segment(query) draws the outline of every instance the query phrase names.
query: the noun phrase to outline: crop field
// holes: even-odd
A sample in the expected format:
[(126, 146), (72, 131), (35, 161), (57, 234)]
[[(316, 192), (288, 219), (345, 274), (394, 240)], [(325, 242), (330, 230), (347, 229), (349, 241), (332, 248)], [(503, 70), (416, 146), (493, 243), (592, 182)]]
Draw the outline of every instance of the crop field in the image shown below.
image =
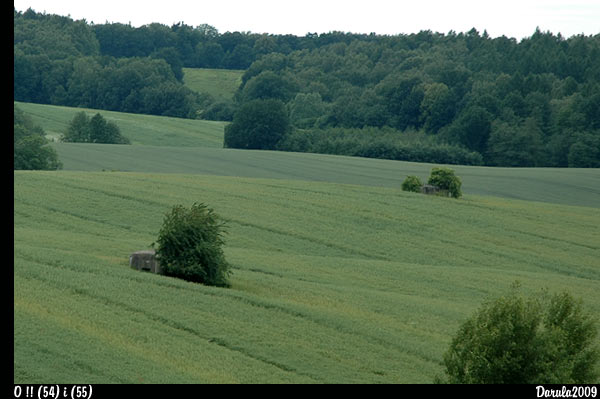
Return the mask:
[[(425, 180), (434, 165), (325, 155), (222, 149), (223, 124), (99, 111), (109, 119), (114, 118), (133, 145), (52, 143), (65, 167), (60, 172), (14, 171), (14, 383), (359, 383), (431, 383), (442, 371), (442, 356), (461, 322), (475, 311), (485, 299), (507, 292), (514, 281), (519, 281), (525, 292), (566, 290), (583, 299), (587, 310), (600, 315), (600, 171), (596, 169), (514, 169), (452, 166), (463, 180), (464, 197), (458, 200), (402, 192), (399, 186), (406, 175), (415, 174)], [(196, 201), (206, 203), (227, 221), (224, 252), (232, 267), (231, 288), (213, 288), (134, 270), (127, 265), (131, 252), (152, 247), (165, 215), (175, 204), (189, 206)], [(50, 136), (61, 130), (79, 109), (18, 103)]]
[[(99, 111), (109, 120), (113, 120), (121, 129), (124, 136), (130, 138), (133, 145), (113, 145), (70, 143), (53, 143), (66, 170), (81, 171), (120, 171), (166, 173), (195, 173), (230, 176), (306, 180), (388, 187), (399, 187), (407, 175), (417, 175), (425, 182), (434, 164), (429, 164), (317, 154), (245, 150), (223, 149), (223, 130), (226, 123), (92, 110), (85, 110), (92, 115)], [(463, 181), (463, 191), (468, 194), (496, 196), (508, 198), (573, 205), (600, 207), (600, 173), (598, 169), (554, 168), (506, 168), (468, 167), (451, 165)], [(65, 131), (74, 114), (83, 109), (26, 103), (14, 103), (24, 111), (52, 137), (58, 137)]]
[[(304, 180), (398, 188), (407, 175), (416, 175), (426, 182), (432, 167), (437, 165), (406, 162), (317, 154), (196, 147), (173, 147), (54, 143), (65, 170), (82, 171), (120, 171), (166, 173), (194, 173), (231, 176)], [(464, 192), (468, 194), (497, 196), (507, 198), (585, 206), (600, 207), (600, 173), (599, 169), (516, 168), (464, 167), (466, 166), (451, 166), (462, 179)]]
[[(473, 196), (455, 200), (404, 193), (400, 189), (290, 180), (184, 174), (64, 171), (60, 172), (14, 172), (14, 382), (200, 383), (342, 383), (429, 383), (441, 370), (441, 358), (458, 326), (485, 298), (505, 292), (513, 281), (519, 280), (527, 291), (566, 289), (584, 299), (591, 312), (600, 313), (600, 296), (598, 292), (600, 243), (600, 209)], [(129, 269), (128, 254), (148, 247), (156, 238), (164, 214), (178, 202), (187, 206), (194, 202), (206, 202), (228, 221), (225, 254), (233, 268), (231, 289), (212, 288)]]
[(203, 69), (205, 68), (183, 68), (184, 75), (183, 80), (184, 84), (191, 89), (197, 92), (209, 94), (218, 100), (231, 100), (235, 92), (242, 82), (241, 78), (244, 72), (243, 70)]

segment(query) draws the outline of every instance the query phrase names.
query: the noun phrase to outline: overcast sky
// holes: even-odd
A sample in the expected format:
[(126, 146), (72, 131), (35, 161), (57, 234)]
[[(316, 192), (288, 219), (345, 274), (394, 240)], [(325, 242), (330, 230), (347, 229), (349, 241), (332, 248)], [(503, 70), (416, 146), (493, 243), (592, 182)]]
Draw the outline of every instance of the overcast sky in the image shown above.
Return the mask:
[(69, 15), (76, 20), (81, 19), (98, 24), (109, 22), (131, 23), (135, 27), (155, 22), (170, 25), (179, 22), (192, 26), (207, 24), (214, 26), (221, 33), (229, 31), (249, 31), (255, 33), (290, 34), (302, 36), (308, 33), (323, 33), (333, 31), (386, 34), (414, 33), (424, 29), (447, 34), (451, 30), (464, 33), (474, 27), (482, 33), (485, 29), (491, 37), (504, 36), (520, 39), (534, 33), (536, 27), (567, 37), (578, 34), (593, 35), (600, 33), (600, 0), (507, 0), (497, 1), (475, 0), (293, 0), (205, 0), (185, 1), (179, 0), (155, 1), (103, 0), (99, 1), (75, 0), (14, 0), (14, 6), (20, 12), (29, 8), (50, 14)]

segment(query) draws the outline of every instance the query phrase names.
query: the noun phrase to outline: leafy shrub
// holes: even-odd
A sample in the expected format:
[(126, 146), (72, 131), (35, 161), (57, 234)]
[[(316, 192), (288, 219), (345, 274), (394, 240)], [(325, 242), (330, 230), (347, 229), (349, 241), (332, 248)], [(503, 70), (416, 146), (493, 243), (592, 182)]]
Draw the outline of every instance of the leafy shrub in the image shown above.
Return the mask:
[(576, 300), (569, 294), (565, 292), (553, 295), (544, 294), (538, 297), (525, 298), (517, 293), (516, 287), (510, 294), (484, 304), (475, 315), (470, 318), (461, 326), (448, 351), (444, 356), (444, 363), (446, 370), (446, 378), (441, 378), (436, 382), (463, 383), (508, 383), (537, 384), (594, 383), (598, 381), (598, 362), (600, 358), (600, 351), (595, 344), (597, 329), (592, 318), (583, 311), (581, 300)]
[(423, 185), (421, 181), (418, 177), (414, 176), (407, 176), (407, 177), (404, 181), (401, 186), (403, 191), (416, 192), (420, 192)]
[(227, 279), (230, 273), (222, 248), (223, 242), (222, 237), (224, 224), (216, 213), (205, 205), (194, 203), (189, 210), (181, 205), (174, 206), (170, 212), (166, 214), (157, 241), (152, 246), (157, 245), (156, 252), (163, 274), (202, 284), (216, 286), (229, 286)]
[(462, 196), (461, 187), (462, 183), (459, 177), (457, 177), (452, 169), (446, 168), (436, 168), (438, 167), (432, 169), (430, 176), (427, 183), (436, 186), (442, 190), (446, 191), (451, 196), (454, 198), (458, 198)]

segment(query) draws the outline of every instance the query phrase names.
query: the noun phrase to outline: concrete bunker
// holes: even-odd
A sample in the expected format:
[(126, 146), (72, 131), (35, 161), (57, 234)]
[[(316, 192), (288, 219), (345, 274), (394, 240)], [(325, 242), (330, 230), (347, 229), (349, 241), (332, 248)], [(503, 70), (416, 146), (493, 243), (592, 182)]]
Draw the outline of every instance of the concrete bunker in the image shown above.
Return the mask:
[(434, 195), (440, 193), (440, 188), (434, 185), (426, 184), (421, 187), (421, 191), (423, 194)]
[(131, 254), (129, 258), (129, 263), (131, 267), (137, 270), (151, 272), (157, 274), (162, 274), (162, 270), (156, 256), (155, 250), (140, 250), (142, 251), (137, 251)]

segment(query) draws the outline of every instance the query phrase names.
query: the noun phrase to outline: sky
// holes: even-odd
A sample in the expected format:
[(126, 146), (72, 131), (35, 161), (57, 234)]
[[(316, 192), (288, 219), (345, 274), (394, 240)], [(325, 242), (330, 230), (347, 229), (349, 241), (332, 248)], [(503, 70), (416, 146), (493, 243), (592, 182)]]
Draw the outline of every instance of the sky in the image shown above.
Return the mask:
[(600, 0), (503, 0), (499, 1), (477, 0), (247, 0), (212, 0), (208, 1), (156, 0), (135, 1), (123, 0), (14, 0), (14, 6), (18, 12), (31, 8), (37, 12), (69, 16), (74, 20), (84, 19), (89, 23), (102, 24), (108, 22), (128, 23), (136, 27), (155, 22), (170, 25), (181, 22), (193, 27), (203, 24), (211, 25), (221, 33), (236, 31), (258, 33), (304, 35), (308, 33), (324, 33), (332, 31), (359, 33), (375, 33), (383, 35), (409, 34), (425, 30), (442, 33), (455, 32), (466, 32), (475, 27), (481, 34), (485, 29), (491, 37), (505, 36), (520, 39), (531, 36), (537, 28), (567, 37), (578, 34), (593, 35), (600, 33)]

